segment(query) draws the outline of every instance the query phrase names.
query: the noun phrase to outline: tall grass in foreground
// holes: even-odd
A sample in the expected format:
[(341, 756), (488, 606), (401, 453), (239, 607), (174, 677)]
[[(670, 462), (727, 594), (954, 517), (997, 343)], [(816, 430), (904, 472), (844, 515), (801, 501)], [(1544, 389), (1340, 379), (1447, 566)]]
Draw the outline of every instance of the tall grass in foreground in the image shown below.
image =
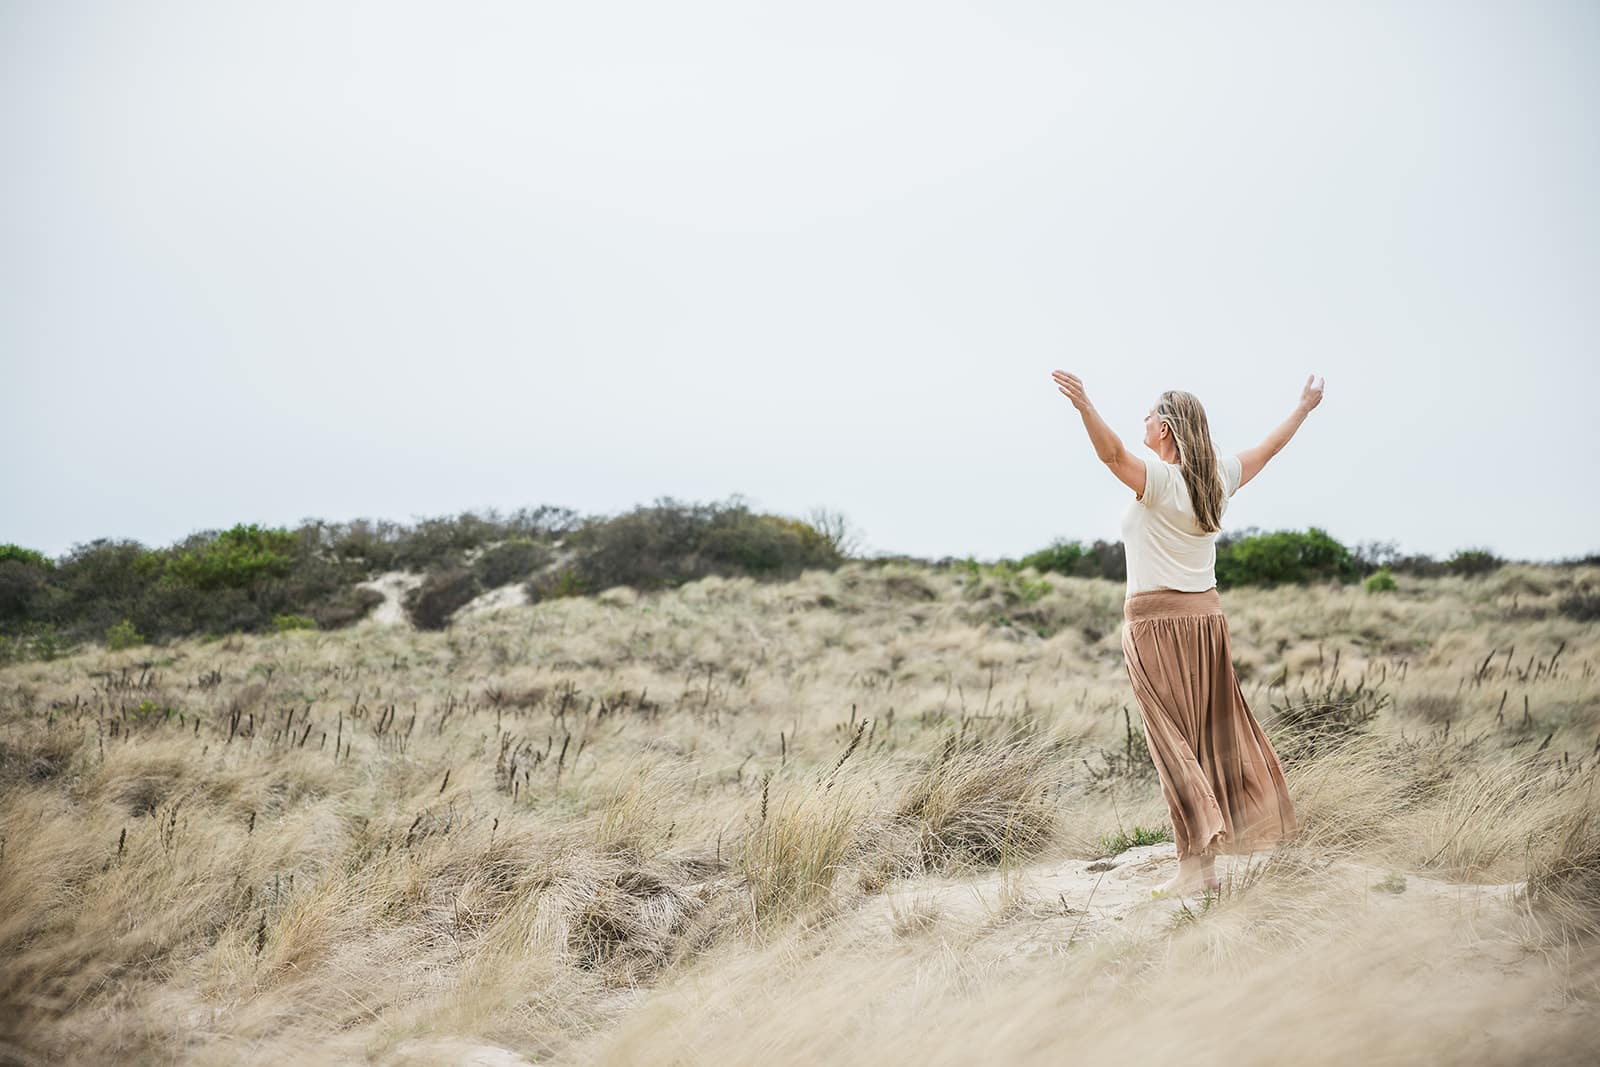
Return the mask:
[[(1595, 1041), (1600, 848), (1595, 785), (1600, 629), (1539, 607), (1571, 593), (1557, 572), (1409, 582), (1390, 600), (1347, 589), (1229, 591), (1224, 600), (1250, 703), (1285, 750), (1302, 838), (1229, 873), (1222, 897), (1177, 924), (1113, 899), (1161, 873), (1114, 867), (1078, 894), (1041, 892), (1044, 878), (1102, 857), (1116, 834), (1165, 825), (1158, 785), (1129, 750), (1128, 689), (1106, 607), (1120, 592), (1106, 583), (1052, 576), (1026, 607), (1051, 637), (1014, 625), (1001, 589), (976, 596), (949, 574), (844, 569), (774, 586), (710, 578), (667, 594), (566, 599), (474, 619), (437, 634), (363, 627), (80, 655), (0, 672), (0, 1058), (23, 1062), (383, 1062), (408, 1038), (442, 1033), (504, 1045), (540, 1062), (1050, 1062), (1176, 1054), (1207, 1062), (1412, 1058), (1456, 1062), (1578, 1062)], [(975, 918), (957, 909), (896, 921), (883, 900), (904, 885), (1007, 881), (1007, 907)], [(1478, 896), (1475, 883), (1525, 883), (1525, 892)]]

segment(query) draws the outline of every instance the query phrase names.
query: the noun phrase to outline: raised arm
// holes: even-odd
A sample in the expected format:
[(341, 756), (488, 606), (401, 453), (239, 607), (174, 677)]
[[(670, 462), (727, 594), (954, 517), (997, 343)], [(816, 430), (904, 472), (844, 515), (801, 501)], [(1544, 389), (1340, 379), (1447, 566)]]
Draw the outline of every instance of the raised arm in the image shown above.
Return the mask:
[(1143, 459), (1127, 450), (1120, 438), (1104, 421), (1088, 399), (1081, 380), (1075, 375), (1058, 370), (1052, 374), (1060, 392), (1068, 397), (1079, 412), (1098, 458), (1107, 465), (1116, 477), (1137, 494), (1142, 495), (1145, 489), (1146, 469)]
[(1238, 452), (1241, 463), (1240, 487), (1247, 483), (1287, 444), (1307, 416), (1321, 401), (1325, 379), (1312, 386), (1315, 375), (1310, 375), (1303, 389), (1300, 400), (1293, 413), (1271, 432), (1261, 444)]

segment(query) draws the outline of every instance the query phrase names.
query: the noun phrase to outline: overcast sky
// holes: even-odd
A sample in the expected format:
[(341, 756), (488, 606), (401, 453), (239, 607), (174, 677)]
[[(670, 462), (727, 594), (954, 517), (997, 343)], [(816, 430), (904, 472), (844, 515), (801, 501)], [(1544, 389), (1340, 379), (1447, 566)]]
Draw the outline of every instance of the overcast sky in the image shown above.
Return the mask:
[(54, 554), (101, 536), (158, 544), (243, 521), (416, 517), (548, 503), (608, 515), (663, 496), (705, 502), (739, 494), (762, 511), (843, 511), (872, 551), (1019, 556), (1059, 537), (1115, 539), (1130, 493), (1096, 460), (1079, 417), (1048, 375), (1070, 369), (1127, 446), (1141, 451), (1141, 416), (1167, 387), (1196, 392), (1224, 452), (1254, 445), (1291, 411), (1308, 372), (1326, 378), (1326, 398), (1283, 452), (1231, 502), (1227, 527), (1323, 528), (1347, 543), (1381, 539), (1435, 555), (1482, 544), (1513, 558), (1549, 559), (1600, 549), (1596, 408), (1600, 371), (1600, 5), (1588, 3), (892, 3), (440, 3), (0, 2), (0, 537)]

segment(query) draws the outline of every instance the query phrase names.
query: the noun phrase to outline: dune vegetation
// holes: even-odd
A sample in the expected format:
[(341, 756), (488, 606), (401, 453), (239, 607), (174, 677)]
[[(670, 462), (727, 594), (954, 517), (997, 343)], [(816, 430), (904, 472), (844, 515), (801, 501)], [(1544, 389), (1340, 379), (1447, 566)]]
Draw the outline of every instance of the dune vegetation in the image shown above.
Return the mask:
[(399, 621), (78, 650), (0, 667), (0, 1054), (6, 1062), (725, 1064), (1155, 1062), (1587, 1062), (1600, 1041), (1600, 622), (1566, 605), (1600, 587), (1600, 567), (1510, 564), (1483, 574), (1397, 575), (1376, 589), (1336, 581), (1223, 591), (1240, 684), (1282, 757), (1303, 832), (1274, 851), (1219, 861), (1223, 892), (1171, 902), (1148, 895), (1175, 867), (1162, 801), (1120, 655), (1121, 583), (1026, 569), (854, 561), (775, 582), (712, 574), (666, 590), (615, 587), (465, 614), (434, 631)]

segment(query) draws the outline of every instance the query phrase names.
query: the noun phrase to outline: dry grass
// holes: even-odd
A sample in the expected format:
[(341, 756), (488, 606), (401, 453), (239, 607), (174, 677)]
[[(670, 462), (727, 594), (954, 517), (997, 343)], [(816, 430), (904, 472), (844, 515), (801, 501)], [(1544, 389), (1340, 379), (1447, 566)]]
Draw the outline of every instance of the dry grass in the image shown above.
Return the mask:
[[(1094, 921), (1094, 899), (1042, 899), (1028, 890), (1028, 871), (1095, 854), (1102, 839), (1167, 819), (1146, 752), (1131, 745), (1112, 584), (1045, 576), (1050, 591), (1020, 606), (994, 581), (902, 565), (811, 573), (784, 585), (709, 578), (668, 594), (609, 593), (478, 615), (437, 634), (372, 626), (83, 655), (0, 670), (0, 1062), (431, 1062), (411, 1041), (440, 1035), (501, 1045), (542, 1063), (1069, 1062), (1113, 1055), (1238, 1062), (1381, 1060), (1580, 1062), (1594, 1042), (1600, 937), (1600, 627), (1555, 610), (1593, 571), (1513, 566), (1483, 579), (1408, 580), (1387, 597), (1341, 588), (1227, 591), (1223, 599), (1250, 706), (1295, 755), (1287, 773), (1305, 834), (1231, 876), (1222, 896), (1160, 928)], [(922, 879), (1005, 878), (1003, 905), (974, 923), (915, 902), (878, 923), (879, 895)], [(1491, 906), (1470, 896), (1475, 883), (1527, 882), (1527, 893)]]

